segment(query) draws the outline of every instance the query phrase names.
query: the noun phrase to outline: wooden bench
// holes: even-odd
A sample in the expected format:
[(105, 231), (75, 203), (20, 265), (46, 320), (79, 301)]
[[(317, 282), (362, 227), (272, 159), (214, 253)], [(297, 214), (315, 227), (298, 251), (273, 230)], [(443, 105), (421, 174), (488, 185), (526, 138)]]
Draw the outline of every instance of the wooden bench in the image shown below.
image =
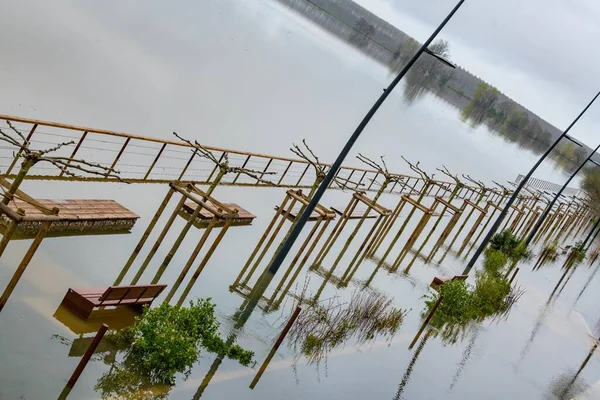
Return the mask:
[(457, 275), (453, 277), (441, 277), (435, 276), (430, 285), (434, 290), (436, 290), (444, 283), (448, 281), (461, 280), (466, 280), (468, 276), (469, 275)]
[(131, 306), (139, 311), (143, 305), (150, 305), (155, 298), (165, 289), (167, 285), (160, 285), (115, 286), (111, 286), (107, 288), (93, 289), (95, 288), (69, 288), (61, 304), (83, 319), (87, 320), (94, 308), (100, 307), (117, 306)]

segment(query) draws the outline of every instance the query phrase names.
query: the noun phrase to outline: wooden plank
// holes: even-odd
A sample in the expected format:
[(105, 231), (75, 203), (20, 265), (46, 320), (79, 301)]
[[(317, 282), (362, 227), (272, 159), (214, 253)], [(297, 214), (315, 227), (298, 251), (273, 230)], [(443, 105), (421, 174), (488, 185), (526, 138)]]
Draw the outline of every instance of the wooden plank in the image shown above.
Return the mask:
[(469, 200), (464, 200), (466, 204), (467, 204), (484, 214), (488, 213), (487, 212), (487, 211), (476, 204), (472, 202)]
[(453, 205), (449, 202), (445, 200), (441, 197), (440, 196), (436, 196), (436, 200), (440, 203), (448, 208), (455, 213), (457, 213), (461, 212), (461, 209)]
[[(239, 209), (238, 213), (234, 220), (247, 220), (250, 222), (257, 217), (237, 204), (233, 203), (226, 203), (225, 206), (231, 209)], [(204, 208), (202, 208), (197, 218), (204, 221), (210, 221), (214, 216), (211, 212)], [(194, 213), (195, 209), (197, 208), (197, 204), (192, 202), (188, 202), (183, 205), (183, 210), (190, 214)], [(226, 218), (219, 218), (224, 221)]]
[(432, 210), (422, 205), (414, 200), (408, 196), (407, 195), (403, 195), (402, 197), (405, 201), (409, 203), (423, 212), (426, 213), (432, 214)]
[[(287, 219), (291, 221), (295, 220), (301, 208), (295, 208), (289, 212), (288, 217)], [(313, 211), (308, 219), (308, 221), (315, 221), (321, 217), (319, 213), (314, 211)], [(279, 214), (285, 215), (286, 211), (287, 210), (282, 210), (278, 207), (280, 206), (275, 206), (275, 210), (279, 212)]]
[[(44, 220), (49, 218), (44, 209), (40, 210), (40, 204), (46, 209), (58, 208), (59, 214), (51, 217), (55, 219), (50, 229), (51, 236), (70, 235), (74, 233), (85, 234), (107, 232), (122, 232), (130, 230), (139, 218), (139, 216), (113, 200), (97, 200), (93, 199), (71, 200), (52, 200), (42, 199), (33, 204), (20, 199), (16, 199), (7, 206), (9, 211), (14, 211), (20, 208), (25, 211), (25, 215), (17, 227), (16, 232), (22, 239), (36, 234)], [(6, 226), (10, 219), (3, 216), (0, 220), (0, 225)]]
[[(363, 215), (366, 210), (366, 208), (362, 208), (364, 209), (355, 209), (352, 214), (347, 218), (349, 219), (358, 219), (362, 218)], [(371, 209), (366, 219), (372, 219), (377, 218), (380, 216), (379, 215), (375, 210)], [(339, 215), (343, 215), (343, 209), (340, 209), (335, 207), (331, 207), (332, 210)]]

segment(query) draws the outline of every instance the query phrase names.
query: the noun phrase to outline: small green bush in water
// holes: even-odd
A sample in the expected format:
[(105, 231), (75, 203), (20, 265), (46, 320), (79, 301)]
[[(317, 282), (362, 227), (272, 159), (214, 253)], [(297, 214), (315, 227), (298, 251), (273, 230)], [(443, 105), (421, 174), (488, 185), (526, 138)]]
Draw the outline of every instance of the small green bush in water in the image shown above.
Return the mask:
[(558, 256), (558, 251), (559, 249), (558, 242), (559, 241), (555, 240), (544, 246), (543, 251), (542, 253), (545, 254), (546, 260), (551, 261), (555, 261)]
[[(465, 281), (459, 280), (455, 280), (446, 282), (440, 286), (439, 291), (444, 298), (435, 315), (435, 319), (443, 320), (443, 322), (451, 324), (456, 323), (464, 323), (475, 317), (476, 310), (473, 309), (473, 297), (468, 285)], [(433, 306), (439, 297), (436, 295), (426, 295), (426, 299), (427, 313)]]
[[(498, 275), (493, 275), (484, 271), (477, 275), (477, 283), (474, 287), (461, 280), (447, 281), (439, 287), (439, 294), (443, 296), (443, 300), (435, 314), (433, 324), (439, 326), (446, 324), (465, 324), (470, 321), (479, 320), (491, 316), (505, 313), (521, 294), (517, 291), (513, 291), (509, 281)], [(431, 309), (439, 297), (435, 294), (426, 295), (426, 314)]]
[(219, 324), (214, 315), (215, 305), (208, 299), (200, 299), (190, 302), (190, 307), (178, 307), (165, 304), (155, 308), (146, 308), (135, 324), (109, 336), (113, 341), (129, 344), (127, 356), (133, 357), (153, 383), (173, 384), (177, 373), (189, 374), (192, 366), (198, 359), (202, 348), (210, 352), (224, 354), (229, 358), (238, 360), (242, 365), (247, 366), (252, 362), (253, 352), (245, 350), (237, 345), (229, 345), (218, 335)]
[(504, 268), (508, 261), (508, 257), (501, 251), (488, 248), (485, 253), (485, 257), (483, 265), (485, 271), (492, 276), (501, 276)]
[(520, 240), (509, 230), (505, 230), (505, 231), (495, 234), (490, 241), (490, 249), (500, 251), (512, 260), (519, 260), (523, 258), (527, 258), (529, 255), (525, 243)]
[(511, 286), (508, 280), (498, 276), (494, 276), (483, 272), (478, 278), (475, 288), (472, 293), (473, 298), (472, 302), (477, 314), (481, 318), (499, 313), (503, 313), (507, 309), (509, 305), (505, 300), (511, 291)]
[(583, 241), (580, 241), (573, 245), (571, 249), (571, 253), (573, 261), (577, 263), (581, 262), (585, 259), (586, 255), (586, 250), (585, 245)]

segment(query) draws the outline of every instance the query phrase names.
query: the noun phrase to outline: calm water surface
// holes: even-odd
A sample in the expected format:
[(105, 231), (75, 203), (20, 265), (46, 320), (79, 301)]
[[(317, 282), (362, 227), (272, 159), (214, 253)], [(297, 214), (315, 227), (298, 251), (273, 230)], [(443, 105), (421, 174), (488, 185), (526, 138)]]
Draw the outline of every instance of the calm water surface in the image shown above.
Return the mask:
[[(25, 1), (11, 7), (0, 26), (1, 55), (0, 80), (5, 95), (0, 98), (1, 112), (167, 138), (173, 130), (206, 144), (288, 156), (290, 144), (305, 138), (322, 160), (332, 160), (354, 127), (391, 78), (387, 70), (284, 7), (266, 0), (183, 2), (175, 6), (159, 3), (65, 3), (51, 6), (44, 2)], [(254, 391), (247, 388), (256, 371), (225, 359), (206, 388), (199, 390), (215, 358), (206, 352), (187, 380), (180, 378), (168, 398), (331, 399), (395, 398), (400, 399), (554, 399), (553, 386), (571, 378), (593, 345), (590, 336), (599, 318), (594, 296), (600, 285), (596, 276), (587, 284), (593, 269), (579, 268), (557, 300), (547, 304), (548, 296), (561, 274), (559, 263), (536, 272), (524, 265), (518, 281), (527, 291), (506, 321), (480, 324), (453, 346), (431, 337), (415, 360), (407, 347), (420, 322), (424, 294), (433, 275), (460, 273), (464, 262), (450, 253), (439, 263), (442, 251), (430, 265), (417, 260), (409, 276), (378, 271), (370, 286), (394, 298), (395, 306), (410, 310), (401, 329), (391, 343), (379, 341), (359, 348), (350, 342), (332, 352), (326, 362), (317, 367), (295, 359), (295, 352), (284, 343)], [(46, 239), (0, 316), (0, 399), (56, 399), (78, 361), (70, 340), (91, 336), (97, 327), (63, 322), (53, 316), (68, 287), (111, 285), (166, 192), (166, 186), (39, 182), (27, 182), (25, 189), (38, 198), (112, 198), (142, 216), (131, 234)], [(384, 154), (391, 170), (409, 173), (400, 155), (419, 162), (430, 174), (443, 164), (456, 173), (467, 173), (487, 183), (511, 180), (531, 167), (536, 156), (491, 134), (483, 125), (475, 129), (461, 122), (457, 109), (429, 94), (408, 105), (399, 90), (389, 98), (354, 149), (373, 158)], [(219, 187), (214, 195), (221, 201), (238, 203), (258, 216), (252, 226), (231, 228), (188, 297), (213, 297), (225, 336), (244, 298), (228, 290), (271, 219), (274, 205), (280, 203), (285, 190)], [(291, 297), (281, 309), (267, 315), (257, 308), (238, 337), (239, 344), (255, 351), (258, 362), (262, 362), (292, 307)], [(97, 379), (111, 367), (111, 355), (102, 354), (89, 365), (69, 398), (94, 400), (102, 395), (94, 390)], [(202, 232), (193, 229), (160, 281), (172, 284)], [(30, 241), (13, 241), (0, 261), (0, 282), (6, 284)], [(372, 274), (376, 263), (366, 260), (346, 290), (328, 284), (321, 298), (336, 296), (346, 299)], [(141, 281), (149, 281), (184, 222), (179, 219)], [(575, 382), (590, 385), (599, 379), (600, 365), (595, 355)], [(315, 292), (323, 278), (304, 270), (297, 282)], [(351, 196), (338, 191), (326, 194), (324, 205), (343, 207)], [(565, 177), (549, 163), (544, 166), (537, 177), (558, 182)], [(392, 208), (398, 199), (384, 195), (381, 203)], [(323, 264), (331, 264), (337, 253), (333, 250)], [(353, 255), (350, 251), (341, 264), (348, 263)], [(25, 13), (34, 6), (39, 13)], [(417, 224), (413, 218), (406, 232)], [(340, 250), (345, 236), (335, 246)], [(352, 157), (347, 164), (359, 165)]]

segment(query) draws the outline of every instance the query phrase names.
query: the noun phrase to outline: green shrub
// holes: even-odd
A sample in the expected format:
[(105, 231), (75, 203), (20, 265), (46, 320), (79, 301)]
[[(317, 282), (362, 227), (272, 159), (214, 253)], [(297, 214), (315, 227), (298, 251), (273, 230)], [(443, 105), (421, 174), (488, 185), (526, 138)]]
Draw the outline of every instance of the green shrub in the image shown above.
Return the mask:
[(490, 241), (490, 249), (500, 251), (514, 261), (529, 257), (529, 254), (525, 243), (520, 240), (509, 230), (506, 230), (502, 232), (495, 234)]
[[(443, 300), (435, 314), (432, 321), (433, 325), (439, 327), (456, 324), (465, 325), (469, 322), (483, 319), (487, 317), (506, 313), (509, 309), (519, 298), (522, 292), (512, 290), (510, 282), (494, 269), (495, 273), (482, 272), (477, 274), (476, 285), (473, 287), (464, 281), (457, 280), (444, 282), (439, 288), (439, 295), (443, 296)], [(426, 295), (426, 307), (424, 314), (428, 313), (440, 297), (436, 294)], [(492, 259), (496, 258), (496, 255), (491, 254)]]
[(191, 367), (198, 359), (202, 348), (214, 353), (223, 354), (230, 358), (238, 360), (241, 364), (247, 366), (252, 362), (253, 352), (245, 350), (238, 346), (227, 343), (218, 335), (219, 324), (214, 315), (215, 305), (208, 299), (198, 299), (187, 307), (178, 307), (165, 304), (155, 308), (146, 308), (141, 316), (136, 320), (135, 324), (109, 336), (113, 341), (129, 344), (125, 358), (132, 357), (152, 383), (173, 384), (177, 373), (189, 374)]
[(483, 265), (485, 271), (489, 274), (495, 276), (501, 276), (503, 269), (508, 261), (508, 257), (501, 251), (488, 248), (485, 253), (485, 257)]
[(558, 247), (558, 242), (559, 241), (555, 240), (550, 243), (544, 246), (543, 250), (543, 254), (545, 254), (546, 258), (546, 260), (551, 261), (555, 261), (558, 256), (559, 246)]
[(571, 255), (572, 259), (575, 263), (579, 263), (583, 261), (585, 259), (586, 255), (586, 250), (584, 241), (580, 241), (571, 247)]
[[(444, 282), (439, 288), (439, 292), (444, 298), (435, 315), (435, 319), (444, 323), (462, 323), (472, 318), (473, 311), (473, 297), (468, 284), (464, 281), (458, 280)], [(431, 309), (438, 299), (438, 295), (426, 295), (426, 300), (427, 312)]]
[(483, 272), (478, 278), (475, 288), (472, 294), (473, 298), (472, 302), (476, 311), (478, 318), (483, 318), (497, 313), (501, 313), (505, 311), (507, 306), (506, 299), (511, 290), (511, 286), (508, 280), (502, 278), (502, 277), (491, 275)]

